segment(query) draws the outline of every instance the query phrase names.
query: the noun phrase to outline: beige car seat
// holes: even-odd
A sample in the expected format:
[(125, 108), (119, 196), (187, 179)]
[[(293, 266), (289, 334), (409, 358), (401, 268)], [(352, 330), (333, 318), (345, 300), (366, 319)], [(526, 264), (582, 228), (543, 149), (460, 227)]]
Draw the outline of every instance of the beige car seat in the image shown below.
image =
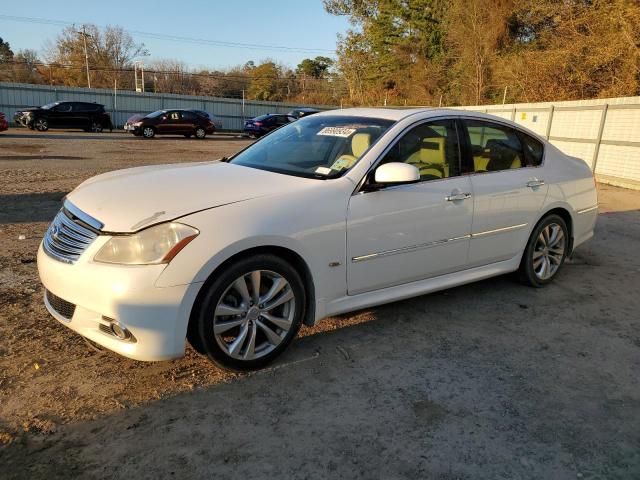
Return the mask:
[(351, 139), (351, 154), (343, 154), (334, 162), (331, 168), (335, 170), (345, 170), (353, 166), (356, 162), (365, 152), (371, 144), (371, 134), (367, 133), (355, 133)]
[(445, 160), (445, 146), (446, 138), (442, 137), (423, 138), (420, 149), (415, 152), (408, 158), (407, 163), (416, 166), (419, 170), (421, 177), (428, 176), (433, 176), (441, 178), (445, 178), (449, 176), (449, 167)]

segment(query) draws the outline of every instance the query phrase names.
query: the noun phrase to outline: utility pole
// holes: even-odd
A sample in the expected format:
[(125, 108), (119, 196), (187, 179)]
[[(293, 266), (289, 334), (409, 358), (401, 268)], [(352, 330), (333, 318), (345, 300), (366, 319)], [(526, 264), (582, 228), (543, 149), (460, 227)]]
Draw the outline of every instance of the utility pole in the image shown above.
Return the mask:
[(244, 127), (245, 113), (245, 91), (246, 90), (242, 89), (242, 124)]
[(91, 88), (88, 57), (87, 42), (86, 40), (87, 36), (90, 37), (92, 36), (86, 33), (86, 28), (83, 24), (82, 31), (77, 31), (77, 33), (83, 37), (84, 44), (84, 48), (86, 67), (86, 71), (88, 88)]

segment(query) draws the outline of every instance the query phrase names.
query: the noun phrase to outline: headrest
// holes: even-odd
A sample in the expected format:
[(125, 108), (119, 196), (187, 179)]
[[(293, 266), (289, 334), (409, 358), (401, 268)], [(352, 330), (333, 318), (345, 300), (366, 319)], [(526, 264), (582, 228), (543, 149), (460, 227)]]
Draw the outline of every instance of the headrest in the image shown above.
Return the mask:
[(369, 147), (371, 143), (371, 134), (367, 133), (356, 133), (352, 138), (351, 143), (351, 147), (352, 153), (355, 157), (359, 158)]

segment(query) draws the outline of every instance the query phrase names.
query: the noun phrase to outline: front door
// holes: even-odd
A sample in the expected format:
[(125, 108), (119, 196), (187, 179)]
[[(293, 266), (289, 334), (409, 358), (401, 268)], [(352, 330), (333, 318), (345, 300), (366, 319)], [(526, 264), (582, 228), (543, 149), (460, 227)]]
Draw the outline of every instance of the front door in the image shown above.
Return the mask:
[(394, 186), (371, 192), (358, 192), (351, 197), (347, 216), (348, 291), (350, 295), (366, 292), (462, 270), (466, 266), (472, 218), (471, 182), (469, 176), (460, 176), (460, 152), (456, 123), (452, 120), (437, 120), (417, 125), (402, 136), (385, 155), (379, 164), (391, 162), (403, 162), (413, 164), (420, 171), (421, 181), (414, 184)]
[(466, 159), (472, 184), (474, 212), (469, 258), (470, 267), (484, 265), (509, 259), (522, 252), (546, 198), (548, 186), (544, 182), (544, 166), (538, 166), (542, 161), (542, 143), (524, 133), (505, 125), (483, 120), (465, 120), (461, 122), (464, 126), (469, 154)]
[(163, 117), (157, 128), (158, 133), (165, 134), (178, 134), (183, 133), (184, 127), (183, 129), (182, 117), (181, 112), (177, 111), (168, 111)]

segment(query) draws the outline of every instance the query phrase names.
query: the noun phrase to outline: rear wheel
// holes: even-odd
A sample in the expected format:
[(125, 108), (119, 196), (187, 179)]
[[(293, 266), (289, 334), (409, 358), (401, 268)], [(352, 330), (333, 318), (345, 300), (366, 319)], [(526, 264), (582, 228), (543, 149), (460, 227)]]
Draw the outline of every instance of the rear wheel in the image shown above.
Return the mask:
[(306, 296), (304, 286), (299, 274), (289, 263), (274, 255), (257, 255), (239, 261), (220, 274), (209, 287), (199, 308), (196, 318), (197, 349), (202, 351), (215, 363), (225, 368), (236, 370), (250, 370), (263, 367), (277, 357), (287, 346), (295, 336), (300, 327), (305, 310)]
[(96, 121), (92, 121), (91, 126), (90, 128), (92, 132), (96, 133), (100, 133), (103, 131), (103, 127), (101, 123)]
[(155, 135), (155, 129), (152, 127), (146, 126), (148, 127), (144, 127), (142, 131), (142, 136), (145, 138), (149, 139), (154, 137)]
[(204, 139), (206, 137), (206, 133), (205, 129), (201, 127), (197, 127), (195, 131), (195, 134), (196, 138), (200, 139)]
[(533, 231), (525, 249), (519, 270), (519, 276), (523, 282), (535, 287), (541, 287), (551, 282), (559, 272), (567, 256), (569, 247), (569, 233), (564, 219), (557, 215), (549, 215), (540, 221)]
[(47, 131), (49, 127), (48, 122), (45, 118), (36, 118), (33, 123), (34, 128), (39, 131), (43, 131), (41, 132)]

